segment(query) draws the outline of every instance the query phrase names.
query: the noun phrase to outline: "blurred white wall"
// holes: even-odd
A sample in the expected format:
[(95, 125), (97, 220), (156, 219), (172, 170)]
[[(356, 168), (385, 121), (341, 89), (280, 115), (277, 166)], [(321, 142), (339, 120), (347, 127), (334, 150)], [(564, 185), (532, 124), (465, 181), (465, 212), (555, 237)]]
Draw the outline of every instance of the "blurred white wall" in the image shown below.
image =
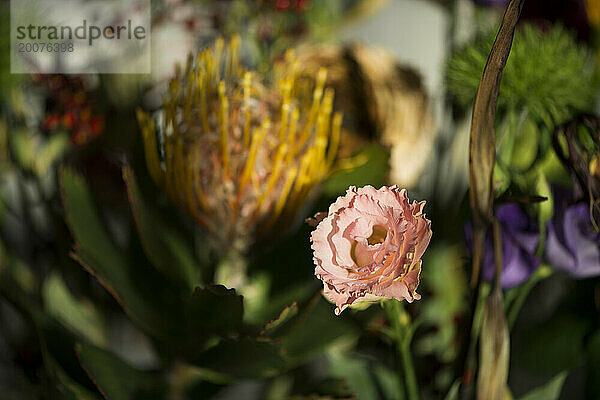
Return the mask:
[(450, 14), (439, 4), (425, 0), (389, 0), (374, 14), (343, 29), (341, 33), (341, 39), (345, 41), (352, 40), (359, 40), (368, 45), (384, 47), (393, 53), (401, 63), (411, 66), (419, 70), (430, 95), (436, 99), (442, 93), (443, 73), (448, 45), (450, 24)]

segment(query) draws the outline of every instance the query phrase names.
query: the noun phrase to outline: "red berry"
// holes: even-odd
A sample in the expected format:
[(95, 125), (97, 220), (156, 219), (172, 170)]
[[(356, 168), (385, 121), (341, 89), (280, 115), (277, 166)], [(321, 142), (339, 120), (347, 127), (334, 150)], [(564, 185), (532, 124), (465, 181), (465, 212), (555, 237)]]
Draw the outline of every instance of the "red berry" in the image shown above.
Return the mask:
[(69, 111), (63, 116), (62, 120), (63, 126), (67, 129), (72, 129), (75, 123), (75, 114), (74, 116), (73, 112)]
[(310, 0), (296, 0), (296, 9), (299, 11), (306, 11), (310, 6)]
[(275, 6), (279, 11), (283, 11), (287, 10), (290, 6), (290, 0), (276, 0)]
[(104, 121), (102, 117), (97, 116), (92, 119), (91, 124), (91, 130), (92, 136), (96, 137), (101, 135), (102, 132), (104, 127)]
[(71, 141), (76, 145), (83, 145), (86, 141), (86, 136), (85, 131), (81, 130), (76, 131), (71, 137)]
[(44, 130), (51, 130), (56, 129), (59, 123), (60, 117), (56, 114), (52, 114), (47, 116), (43, 123), (42, 128)]

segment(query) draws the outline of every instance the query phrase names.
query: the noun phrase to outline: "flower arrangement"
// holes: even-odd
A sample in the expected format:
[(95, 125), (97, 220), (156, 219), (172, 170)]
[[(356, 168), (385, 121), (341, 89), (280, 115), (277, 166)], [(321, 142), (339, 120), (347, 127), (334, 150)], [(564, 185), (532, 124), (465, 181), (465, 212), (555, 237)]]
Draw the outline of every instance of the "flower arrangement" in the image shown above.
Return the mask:
[[(0, 183), (0, 399), (247, 399), (251, 400), (332, 399), (518, 399), (599, 398), (600, 332), (597, 295), (600, 270), (600, 119), (596, 114), (599, 89), (594, 43), (566, 29), (573, 21), (532, 21), (523, 0), (462, 2), (262, 1), (229, 0), (214, 2), (162, 0), (152, 2), (153, 74), (143, 75), (11, 75), (0, 61)], [(457, 32), (444, 39), (444, 86), (429, 85), (437, 65), (428, 64), (410, 50), (429, 48), (408, 31), (428, 13), (452, 18)], [(373, 31), (384, 36), (387, 49), (345, 40), (353, 34), (368, 37)], [(0, 30), (7, 29), (0, 48), (9, 49), (9, 5), (0, 5)], [(467, 36), (463, 24), (475, 32), (493, 20), (490, 34)], [(586, 1), (588, 20), (594, 24), (594, 2)], [(565, 7), (547, 3), (547, 13)]]

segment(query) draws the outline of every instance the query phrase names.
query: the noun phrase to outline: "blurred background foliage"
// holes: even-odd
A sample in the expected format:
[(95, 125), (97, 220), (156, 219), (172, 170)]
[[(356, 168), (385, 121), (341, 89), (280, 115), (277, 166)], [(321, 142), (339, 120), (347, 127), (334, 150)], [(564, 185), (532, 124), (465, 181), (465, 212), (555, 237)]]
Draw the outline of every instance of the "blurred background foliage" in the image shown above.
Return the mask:
[[(315, 277), (309, 238), (311, 229), (303, 220), (326, 208), (350, 186), (396, 184), (409, 187), (411, 198), (427, 199), (426, 213), (433, 222), (434, 240), (424, 257), (419, 302), (401, 305), (412, 322), (411, 351), (422, 399), (459, 399), (459, 385), (467, 398), (477, 370), (463, 377), (458, 365), (465, 343), (477, 343), (481, 303), (471, 322), (470, 253), (464, 236), (469, 217), (466, 177), (468, 128), (473, 99), (506, 1), (312, 1), (308, 0), (214, 1), (155, 0), (153, 6), (153, 73), (149, 75), (74, 76), (18, 75), (9, 74), (9, 2), (0, 5), (0, 398), (12, 399), (364, 399), (407, 399), (391, 323), (378, 305), (334, 315)], [(511, 353), (507, 397), (518, 399), (598, 398), (600, 357), (599, 300), (600, 250), (594, 210), (598, 205), (599, 126), (596, 121), (598, 88), (596, 1), (570, 1), (581, 19), (569, 16), (557, 5), (528, 2), (502, 79), (496, 124), (497, 154), (495, 183), (498, 204), (517, 203), (537, 238), (533, 252), (518, 246), (522, 227), (511, 217), (503, 225), (510, 261), (503, 268), (530, 271), (519, 284), (505, 288), (505, 309), (511, 332)], [(242, 62), (268, 77), (286, 49), (325, 45), (336, 46), (328, 62), (330, 84), (343, 93), (333, 107), (345, 113), (340, 145), (344, 150), (332, 170), (283, 230), (254, 241), (242, 257), (248, 282), (243, 289), (216, 284), (219, 271), (240, 259), (221, 257), (208, 236), (154, 184), (147, 169), (136, 109), (157, 110), (175, 64), (183, 65), (188, 54), (210, 45), (218, 35), (242, 35)], [(410, 25), (388, 7), (442, 17), (447, 38), (423, 36), (413, 40), (422, 49), (433, 43), (444, 42), (439, 88), (423, 67), (387, 51), (381, 57), (354, 47), (348, 30), (356, 29), (391, 14)], [(585, 263), (562, 265), (551, 251), (548, 237), (564, 238), (563, 227), (588, 247), (562, 243), (559, 250)], [(583, 204), (592, 210), (591, 217), (574, 226), (566, 224), (562, 209)], [(381, 26), (385, 40), (414, 43), (400, 29)], [(406, 182), (389, 172), (395, 167), (414, 170), (415, 181)], [(485, 280), (479, 290), (490, 290)], [(465, 336), (472, 322), (472, 337)]]

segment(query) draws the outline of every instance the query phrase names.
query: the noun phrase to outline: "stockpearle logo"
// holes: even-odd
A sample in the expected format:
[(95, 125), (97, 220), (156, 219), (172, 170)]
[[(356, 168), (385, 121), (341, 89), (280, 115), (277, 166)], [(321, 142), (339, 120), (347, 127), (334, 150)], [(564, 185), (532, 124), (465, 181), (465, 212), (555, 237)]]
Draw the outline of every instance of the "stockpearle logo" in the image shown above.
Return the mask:
[(11, 73), (55, 73), (74, 74), (97, 73), (151, 73), (150, 0), (11, 0)]

